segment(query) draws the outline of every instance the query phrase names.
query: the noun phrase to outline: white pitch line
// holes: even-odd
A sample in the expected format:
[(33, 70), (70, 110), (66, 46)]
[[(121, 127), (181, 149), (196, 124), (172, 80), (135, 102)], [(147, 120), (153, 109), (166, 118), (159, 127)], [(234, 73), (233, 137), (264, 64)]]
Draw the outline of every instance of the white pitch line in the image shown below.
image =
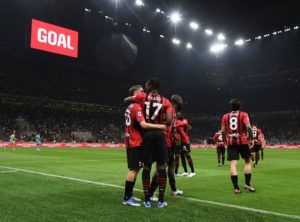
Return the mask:
[(0, 171), (2, 173), (14, 173), (19, 171), (16, 170), (6, 170), (4, 171)]
[[(279, 213), (271, 211), (263, 210), (252, 208), (235, 205), (218, 202), (212, 201), (204, 200), (188, 197), (180, 197), (178, 198), (190, 201), (203, 203), (213, 205), (224, 207), (233, 208), (246, 211), (270, 215), (283, 217), (287, 218), (298, 219), (300, 220), (300, 215), (294, 215)], [(34, 174), (42, 175), (44, 176), (63, 179), (80, 182), (91, 184), (99, 185), (103, 186), (116, 188), (121, 189), (125, 189), (123, 188), (125, 187), (112, 184), (105, 183), (87, 180), (70, 177), (57, 175), (34, 171), (17, 168), (8, 167), (2, 166), (0, 166), (0, 168), (1, 168), (23, 172)], [(143, 190), (139, 189), (133, 189), (140, 192), (143, 192)]]

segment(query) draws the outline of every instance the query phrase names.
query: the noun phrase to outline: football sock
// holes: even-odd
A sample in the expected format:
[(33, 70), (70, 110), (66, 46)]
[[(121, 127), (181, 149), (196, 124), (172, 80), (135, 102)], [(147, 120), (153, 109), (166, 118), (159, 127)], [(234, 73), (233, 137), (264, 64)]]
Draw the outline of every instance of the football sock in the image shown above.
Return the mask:
[(224, 165), (225, 161), (225, 155), (222, 155), (222, 165)]
[(259, 153), (258, 151), (255, 155), (255, 164), (257, 164), (259, 160)]
[(159, 184), (158, 179), (158, 174), (157, 172), (153, 175), (150, 187), (149, 192), (150, 197), (153, 195)]
[(218, 164), (220, 164), (221, 160), (221, 156), (219, 154), (218, 156)]
[(158, 171), (159, 185), (159, 201), (163, 202), (164, 200), (164, 196), (166, 185), (167, 176), (166, 169), (162, 169), (164, 170), (160, 170)]
[(231, 175), (232, 184), (233, 182), (234, 189), (238, 189), (239, 188), (238, 185), (238, 176), (236, 175), (232, 176)]
[(184, 172), (187, 173), (188, 172), (187, 169), (186, 160), (185, 155), (181, 155), (181, 159), (182, 165), (184, 169)]
[(150, 170), (147, 170), (143, 169), (142, 176), (143, 190), (144, 188), (145, 201), (149, 201), (150, 199), (149, 188), (150, 190)]
[(245, 184), (249, 186), (250, 186), (251, 177), (251, 173), (249, 174), (245, 174)]
[(171, 188), (172, 191), (176, 191), (177, 190), (176, 185), (174, 173), (172, 168), (168, 168), (168, 174), (169, 184)]
[(125, 189), (124, 200), (127, 201), (132, 195), (132, 191), (134, 186), (134, 182), (128, 181), (126, 179), (125, 185)]
[(132, 197), (133, 195), (133, 189), (135, 185), (136, 181), (136, 178), (133, 182), (133, 185), (130, 196)]
[(179, 156), (176, 156), (174, 162), (175, 174), (178, 174), (179, 162)]
[(190, 155), (188, 155), (190, 154), (186, 155), (186, 157), (188, 161), (188, 163), (191, 169), (191, 172), (194, 173), (194, 168), (193, 161)]

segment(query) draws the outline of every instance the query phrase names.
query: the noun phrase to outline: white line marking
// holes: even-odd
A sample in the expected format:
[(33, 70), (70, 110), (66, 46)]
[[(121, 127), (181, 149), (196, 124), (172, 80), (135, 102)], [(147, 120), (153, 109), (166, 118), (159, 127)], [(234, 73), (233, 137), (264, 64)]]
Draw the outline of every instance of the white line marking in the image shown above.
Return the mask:
[[(218, 202), (212, 201), (204, 200), (188, 197), (179, 197), (180, 199), (184, 199), (190, 201), (198, 202), (213, 205), (231, 208), (258, 213), (289, 218), (295, 219), (299, 219), (300, 221), (300, 215), (294, 215), (279, 213), (271, 211), (262, 210), (253, 208), (246, 207), (235, 205)], [(123, 188), (125, 187), (112, 184), (105, 183), (87, 180), (70, 177), (57, 175), (34, 171), (16, 168), (1, 166), (0, 167), (1, 168), (23, 172), (34, 174), (42, 175), (44, 176), (63, 179), (80, 182), (91, 184), (99, 185), (103, 186), (116, 188), (121, 189), (125, 189)], [(133, 189), (140, 192), (143, 192), (143, 190), (139, 189)]]
[(19, 171), (17, 170), (7, 170), (3, 171), (0, 171), (2, 173), (14, 173)]

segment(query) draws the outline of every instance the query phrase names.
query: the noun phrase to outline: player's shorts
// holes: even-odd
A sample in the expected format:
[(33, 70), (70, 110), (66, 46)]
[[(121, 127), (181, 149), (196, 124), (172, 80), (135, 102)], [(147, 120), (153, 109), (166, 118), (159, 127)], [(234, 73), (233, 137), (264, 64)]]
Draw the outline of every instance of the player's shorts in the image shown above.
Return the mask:
[(251, 153), (248, 145), (229, 145), (227, 148), (227, 160), (231, 161), (232, 160), (238, 160), (240, 159), (240, 155), (243, 159), (247, 160), (250, 159), (251, 155)]
[(164, 134), (162, 130), (149, 130), (145, 132), (143, 136), (142, 149), (142, 161), (144, 165), (151, 166), (154, 159), (156, 161), (159, 166), (168, 162), (168, 151), (166, 147), (165, 135)]
[(134, 147), (132, 148), (126, 148), (127, 157), (128, 169), (133, 170), (137, 170), (142, 167), (141, 154), (142, 147)]
[(224, 146), (222, 147), (223, 146), (218, 146), (216, 149), (218, 155), (223, 155), (224, 157), (225, 153), (225, 147)]
[(181, 151), (181, 145), (178, 145), (174, 143), (172, 146), (173, 150), (173, 153), (176, 155), (180, 155)]
[(181, 154), (187, 154), (191, 152), (190, 144), (183, 143), (185, 144), (181, 144)]
[(253, 145), (255, 146), (251, 149), (251, 153), (259, 152), (261, 150), (262, 146), (260, 145)]

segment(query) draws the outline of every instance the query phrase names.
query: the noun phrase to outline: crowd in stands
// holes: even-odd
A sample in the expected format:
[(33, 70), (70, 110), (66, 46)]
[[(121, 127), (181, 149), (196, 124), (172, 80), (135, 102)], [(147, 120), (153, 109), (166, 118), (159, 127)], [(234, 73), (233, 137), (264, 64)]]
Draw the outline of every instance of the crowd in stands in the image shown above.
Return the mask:
[[(10, 135), (15, 129), (18, 141), (34, 141), (34, 135), (38, 132), (41, 136), (43, 141), (52, 142), (94, 142), (123, 143), (124, 137), (123, 112), (86, 111), (62, 108), (58, 106), (44, 107), (34, 105), (14, 104), (0, 103), (0, 141), (8, 141)], [(269, 144), (300, 144), (300, 111), (284, 111), (286, 112), (260, 113), (250, 114), (251, 121), (256, 123), (258, 127), (262, 129)], [(211, 143), (214, 133), (220, 129), (221, 115), (207, 116), (187, 115), (192, 128), (189, 133), (192, 143)], [(87, 138), (78, 136), (79, 133), (86, 134), (90, 134), (93, 136)]]

